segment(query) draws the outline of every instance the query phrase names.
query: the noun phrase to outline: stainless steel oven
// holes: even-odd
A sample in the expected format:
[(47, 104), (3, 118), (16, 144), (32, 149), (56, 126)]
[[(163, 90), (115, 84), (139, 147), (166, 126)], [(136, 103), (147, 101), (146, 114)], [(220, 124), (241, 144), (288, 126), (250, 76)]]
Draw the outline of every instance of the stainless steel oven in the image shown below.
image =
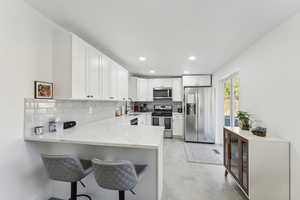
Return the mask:
[(154, 107), (154, 111), (152, 114), (152, 125), (155, 126), (160, 126), (164, 127), (164, 137), (167, 138), (173, 138), (173, 125), (172, 110), (172, 106), (170, 105), (155, 105)]
[(172, 98), (172, 88), (154, 88), (153, 91), (153, 99), (167, 99), (171, 100)]

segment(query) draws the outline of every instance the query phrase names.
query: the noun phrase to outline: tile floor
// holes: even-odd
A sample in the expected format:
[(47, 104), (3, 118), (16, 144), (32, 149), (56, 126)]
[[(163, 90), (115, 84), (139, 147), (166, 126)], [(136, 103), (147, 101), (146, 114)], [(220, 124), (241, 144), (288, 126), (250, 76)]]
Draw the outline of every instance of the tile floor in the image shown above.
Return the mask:
[(187, 162), (186, 156), (184, 150), (184, 143), (180, 140), (174, 139), (172, 140), (165, 140), (164, 151), (164, 191), (162, 200), (245, 200), (246, 198), (242, 196), (237, 186), (231, 177), (225, 178), (224, 175), (224, 168), (221, 166)]

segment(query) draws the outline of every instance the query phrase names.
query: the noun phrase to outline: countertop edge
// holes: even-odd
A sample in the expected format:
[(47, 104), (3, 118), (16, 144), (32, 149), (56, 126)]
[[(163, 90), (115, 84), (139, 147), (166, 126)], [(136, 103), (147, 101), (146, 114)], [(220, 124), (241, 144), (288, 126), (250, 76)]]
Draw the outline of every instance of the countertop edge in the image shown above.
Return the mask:
[(47, 139), (40, 138), (37, 136), (33, 136), (35, 137), (26, 137), (25, 136), (24, 141), (29, 142), (40, 142), (53, 143), (70, 144), (74, 144), (91, 145), (95, 146), (114, 147), (120, 147), (127, 148), (142, 149), (155, 150), (159, 149), (162, 144), (154, 145), (139, 145), (129, 144), (111, 143), (92, 142), (81, 141), (77, 141), (62, 139), (51, 139), (47, 138)]

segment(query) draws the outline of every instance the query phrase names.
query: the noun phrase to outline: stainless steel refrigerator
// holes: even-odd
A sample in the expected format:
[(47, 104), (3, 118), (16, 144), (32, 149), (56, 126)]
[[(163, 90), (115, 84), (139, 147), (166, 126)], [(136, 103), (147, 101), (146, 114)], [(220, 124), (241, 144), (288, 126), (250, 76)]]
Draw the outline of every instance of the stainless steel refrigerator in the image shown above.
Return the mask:
[(215, 135), (213, 130), (212, 121), (213, 117), (212, 106), (212, 87), (185, 87), (184, 92), (185, 129), (185, 142), (211, 143), (215, 143)]

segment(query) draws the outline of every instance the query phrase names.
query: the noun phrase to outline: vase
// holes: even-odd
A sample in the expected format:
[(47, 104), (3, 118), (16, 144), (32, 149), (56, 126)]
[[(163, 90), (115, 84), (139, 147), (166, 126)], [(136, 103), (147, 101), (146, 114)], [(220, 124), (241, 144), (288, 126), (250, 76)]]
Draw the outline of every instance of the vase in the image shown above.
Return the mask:
[(239, 121), (239, 127), (243, 130), (250, 130), (250, 120), (247, 118), (241, 118)]

